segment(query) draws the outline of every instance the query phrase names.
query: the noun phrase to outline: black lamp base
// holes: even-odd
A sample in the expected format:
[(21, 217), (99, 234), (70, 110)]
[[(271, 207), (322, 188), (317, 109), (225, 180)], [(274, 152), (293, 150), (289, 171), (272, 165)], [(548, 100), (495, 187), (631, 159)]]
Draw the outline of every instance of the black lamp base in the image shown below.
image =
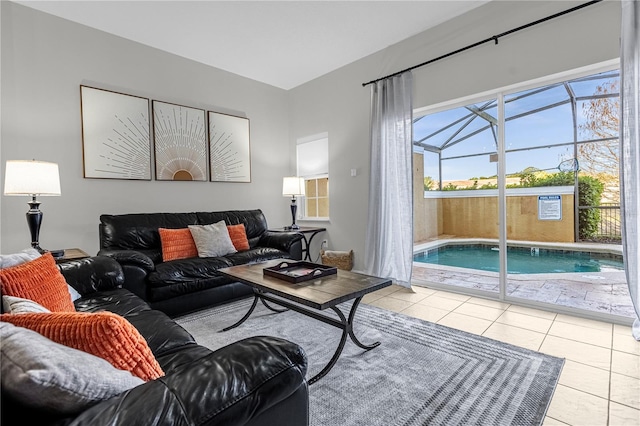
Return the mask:
[(291, 230), (295, 230), (299, 229), (299, 226), (295, 223), (296, 217), (297, 207), (296, 200), (295, 196), (292, 196), (292, 200), (290, 208), (291, 208), (292, 220), (292, 225), (286, 228)]

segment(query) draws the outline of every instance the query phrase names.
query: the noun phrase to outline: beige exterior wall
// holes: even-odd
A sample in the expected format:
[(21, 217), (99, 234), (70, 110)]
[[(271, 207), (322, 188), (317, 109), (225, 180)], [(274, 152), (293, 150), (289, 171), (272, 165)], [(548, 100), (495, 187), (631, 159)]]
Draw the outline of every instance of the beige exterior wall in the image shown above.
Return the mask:
[[(414, 242), (422, 242), (444, 235), (451, 237), (498, 239), (498, 197), (486, 197), (424, 198), (424, 164), (422, 154), (413, 153), (414, 211)], [(562, 220), (538, 220), (537, 194), (524, 196), (507, 196), (507, 239), (512, 240), (551, 242), (574, 242), (574, 195), (562, 195)]]
[(414, 219), (414, 242), (426, 241), (430, 239), (435, 238), (442, 234), (442, 204), (440, 199), (424, 199), (424, 167), (423, 156), (417, 153), (413, 153), (413, 165)]
[[(539, 241), (544, 242), (574, 242), (574, 222), (573, 195), (562, 195), (562, 220), (538, 220), (537, 195), (527, 196), (507, 196), (507, 238), (511, 240)], [(475, 238), (498, 238), (498, 197), (467, 197), (465, 198), (445, 198), (439, 199), (442, 205), (442, 234), (449, 236)], [(415, 218), (414, 222), (419, 222), (423, 219)], [(432, 219), (427, 216), (424, 220), (428, 221)], [(420, 230), (420, 225), (415, 227)]]

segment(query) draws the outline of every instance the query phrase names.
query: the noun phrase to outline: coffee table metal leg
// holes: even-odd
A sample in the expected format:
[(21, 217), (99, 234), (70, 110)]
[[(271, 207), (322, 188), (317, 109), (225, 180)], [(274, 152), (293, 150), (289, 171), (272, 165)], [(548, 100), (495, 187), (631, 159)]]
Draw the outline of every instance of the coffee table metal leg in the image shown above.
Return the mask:
[(366, 350), (372, 349), (380, 345), (379, 341), (370, 345), (366, 345), (360, 342), (356, 337), (353, 331), (353, 320), (358, 306), (362, 298), (361, 296), (354, 301), (347, 319), (339, 308), (334, 306), (331, 309), (339, 316), (341, 325), (339, 328), (342, 328), (343, 332), (339, 345), (334, 354), (326, 366), (316, 375), (309, 380), (309, 384), (313, 384), (327, 374), (335, 364), (343, 351), (346, 342), (347, 334), (356, 345)]
[(343, 330), (341, 339), (337, 349), (332, 357), (326, 366), (317, 374), (309, 380), (309, 385), (314, 383), (326, 375), (331, 369), (337, 361), (345, 345), (347, 336), (349, 334), (348, 327), (344, 314), (336, 307), (331, 307), (339, 316), (343, 326), (342, 329)]
[(289, 309), (278, 309), (271, 306), (262, 298), (260, 298), (261, 301), (265, 307), (274, 312), (279, 313), (285, 312)]
[(369, 350), (374, 348), (380, 345), (380, 342), (375, 342), (370, 345), (366, 345), (360, 342), (356, 337), (353, 331), (352, 325), (356, 310), (359, 304), (363, 297), (358, 297), (354, 302), (351, 309), (349, 316), (348, 323), (349, 335), (353, 342), (358, 346), (364, 349)]
[(257, 304), (258, 298), (259, 300), (259, 295), (256, 293), (254, 293), (254, 299), (252, 304), (249, 310), (239, 321), (234, 324), (223, 329), (220, 331), (227, 331), (229, 330), (237, 327), (247, 320), (254, 310)]

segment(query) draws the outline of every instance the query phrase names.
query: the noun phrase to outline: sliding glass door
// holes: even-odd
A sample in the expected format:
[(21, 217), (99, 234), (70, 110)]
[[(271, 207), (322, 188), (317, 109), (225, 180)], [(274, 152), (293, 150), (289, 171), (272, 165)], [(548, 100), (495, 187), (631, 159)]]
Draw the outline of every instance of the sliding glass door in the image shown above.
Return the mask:
[(476, 294), (498, 295), (500, 283), (499, 277), (500, 265), (498, 245), (499, 230), (498, 223), (498, 174), (496, 157), (497, 141), (497, 99), (489, 99), (445, 110), (417, 119), (414, 126), (415, 149), (414, 162), (424, 166), (414, 180), (419, 189), (414, 192), (414, 221), (416, 248), (414, 259), (413, 280), (426, 285), (451, 286)]
[(619, 71), (610, 70), (497, 93), (496, 97), (458, 106), (448, 107), (417, 115), (414, 124), (415, 159), (425, 164), (414, 180), (421, 190), (416, 190), (414, 278), (419, 283), (570, 312), (578, 311), (621, 318), (634, 315), (624, 275), (621, 247), (618, 169), (618, 104)]

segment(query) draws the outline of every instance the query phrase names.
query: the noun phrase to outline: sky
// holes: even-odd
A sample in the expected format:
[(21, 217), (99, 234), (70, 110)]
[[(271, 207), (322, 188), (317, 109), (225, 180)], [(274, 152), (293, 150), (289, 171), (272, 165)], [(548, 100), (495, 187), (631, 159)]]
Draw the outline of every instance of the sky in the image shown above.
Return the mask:
[[(505, 114), (507, 121), (505, 125), (506, 174), (518, 173), (528, 167), (534, 167), (540, 169), (554, 169), (564, 160), (573, 158), (573, 145), (565, 146), (557, 146), (562, 144), (573, 143), (574, 135), (571, 102), (566, 103), (511, 120), (510, 117), (556, 103), (571, 100), (564, 85), (549, 85), (549, 89), (509, 102), (510, 100), (538, 89), (533, 89), (506, 96)], [(497, 174), (497, 163), (490, 163), (488, 154), (481, 156), (447, 160), (442, 161), (442, 181), (463, 180)], [(414, 124), (414, 140), (419, 140), (439, 130), (460, 118), (468, 115), (470, 111), (463, 106), (425, 116)], [(474, 154), (496, 152), (495, 140), (491, 129), (487, 129), (455, 145), (443, 150), (443, 158)], [(487, 125), (487, 121), (477, 116), (460, 132), (461, 123), (448, 129), (424, 141), (431, 145), (440, 146), (458, 131), (456, 138), (469, 134)], [(581, 79), (567, 83), (576, 97), (593, 95), (597, 85), (612, 80), (612, 75), (618, 75), (616, 71), (598, 74), (599, 79), (589, 80)], [(437, 154), (425, 152), (425, 175), (438, 180)], [(496, 101), (478, 102), (474, 105), (493, 117), (497, 117)], [(576, 119), (578, 128), (585, 123), (584, 105), (588, 100), (578, 100), (576, 106)], [(578, 141), (592, 138), (586, 132), (578, 130)], [(509, 150), (532, 147), (543, 147), (549, 145), (555, 146), (523, 151), (509, 152)]]

